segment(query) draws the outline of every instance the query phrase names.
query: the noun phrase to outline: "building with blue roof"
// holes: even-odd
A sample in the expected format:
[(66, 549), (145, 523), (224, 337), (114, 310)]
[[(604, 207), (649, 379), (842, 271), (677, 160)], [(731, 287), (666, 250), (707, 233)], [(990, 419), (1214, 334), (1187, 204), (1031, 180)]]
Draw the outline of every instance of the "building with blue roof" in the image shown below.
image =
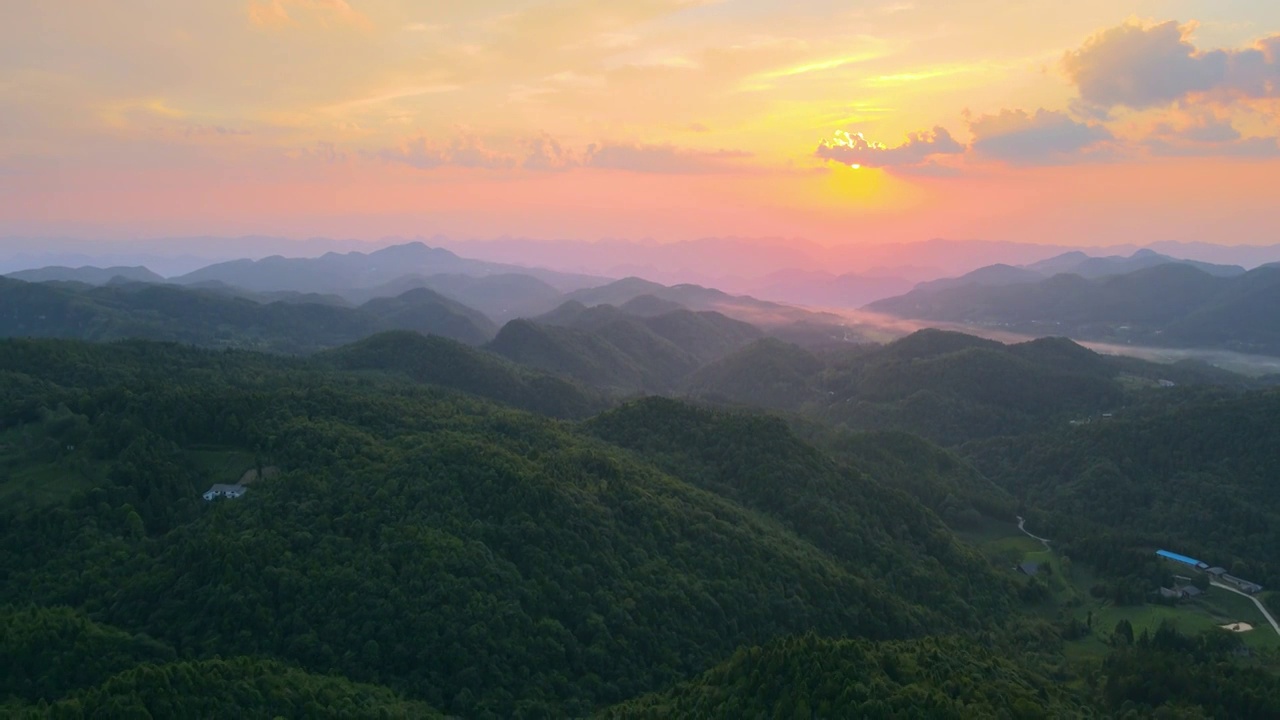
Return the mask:
[(1158, 556), (1197, 568), (1208, 568), (1207, 564), (1187, 556), (1161, 549), (1156, 552)]

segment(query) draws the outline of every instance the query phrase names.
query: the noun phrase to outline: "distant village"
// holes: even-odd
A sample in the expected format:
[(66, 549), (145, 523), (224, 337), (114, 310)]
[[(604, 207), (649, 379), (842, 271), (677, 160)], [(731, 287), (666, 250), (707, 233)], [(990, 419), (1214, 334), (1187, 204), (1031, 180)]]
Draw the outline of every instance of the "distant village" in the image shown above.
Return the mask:
[[(1229, 574), (1224, 568), (1214, 566), (1187, 556), (1161, 549), (1156, 552), (1157, 556), (1181, 565), (1186, 566), (1208, 575), (1215, 581), (1249, 594), (1256, 594), (1264, 589), (1261, 585)], [(1188, 584), (1187, 586), (1160, 589), (1161, 595), (1168, 598), (1180, 598), (1193, 597), (1200, 594), (1200, 590)]]

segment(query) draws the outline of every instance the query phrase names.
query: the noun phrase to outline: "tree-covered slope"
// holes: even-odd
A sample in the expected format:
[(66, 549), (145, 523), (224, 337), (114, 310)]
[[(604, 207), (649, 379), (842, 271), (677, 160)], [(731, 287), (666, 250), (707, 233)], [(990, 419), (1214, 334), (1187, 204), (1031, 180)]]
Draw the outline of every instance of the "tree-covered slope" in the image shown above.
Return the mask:
[(818, 548), (960, 624), (977, 617), (1000, 618), (1010, 610), (1011, 586), (983, 560), (956, 540), (937, 517), (904, 492), (840, 465), (798, 438), (780, 419), (764, 416), (711, 411), (658, 397), (632, 402), (589, 421), (588, 430), (612, 443), (632, 449), (679, 477), (777, 521)]
[[(663, 380), (652, 367), (642, 364), (600, 334), (572, 328), (540, 324), (518, 318), (504, 325), (487, 349), (517, 364), (576, 380), (594, 387), (617, 392), (632, 392), (642, 389), (655, 389), (662, 386)], [(668, 360), (675, 348), (665, 348), (659, 360)], [(635, 338), (637, 344), (654, 338)]]
[(770, 338), (758, 341), (726, 357), (702, 367), (683, 382), (682, 388), (692, 395), (749, 406), (789, 410), (797, 409), (820, 400), (825, 393), (818, 387), (823, 363), (815, 356), (798, 346)]
[[(935, 516), (908, 498), (845, 475), (821, 454), (785, 435), (770, 445), (761, 434), (713, 419), (698, 429), (713, 454), (652, 460), (565, 425), (415, 385), (335, 372), (323, 363), (144, 343), (105, 345), (10, 340), (0, 343), (0, 369), (10, 378), (0, 415), (7, 428), (21, 428), (45, 409), (62, 408), (87, 423), (76, 447), (59, 451), (68, 467), (97, 467), (85, 486), (49, 507), (0, 510), (0, 591), (12, 603), (74, 607), (98, 622), (164, 642), (186, 662), (253, 655), (384, 687), (464, 717), (575, 716), (693, 676), (742, 647), (797, 633), (889, 639), (994, 627), (1013, 599), (1006, 586), (964, 552)], [(191, 461), (193, 448), (242, 448), (283, 471), (236, 500), (205, 502), (198, 496), (214, 478)], [(746, 442), (763, 468), (735, 486), (727, 476)], [(629, 438), (625, 415), (613, 415), (607, 424)], [(205, 690), (171, 681), (178, 693), (200, 698)], [(639, 416), (634, 434), (650, 433), (648, 421)]]
[(730, 659), (692, 681), (604, 710), (597, 717), (616, 719), (689, 717), (737, 719), (882, 718), (1075, 718), (1092, 716), (1092, 712), (1078, 697), (1045, 676), (993, 650), (952, 637), (881, 643), (850, 639), (837, 640), (806, 636), (776, 641), (765, 646), (740, 650)]
[(244, 717), (422, 718), (443, 717), (423, 703), (406, 701), (385, 688), (354, 684), (337, 677), (310, 674), (277, 662), (246, 658), (192, 662), (177, 661), (175, 650), (157, 641), (94, 622), (83, 613), (64, 607), (0, 607), (0, 714), (14, 718), (173, 717), (239, 718)]
[(1066, 341), (1040, 340), (1020, 345), (1007, 345), (959, 333), (934, 330), (923, 330), (877, 349), (827, 357), (827, 366), (813, 382), (826, 396), (822, 403), (808, 407), (809, 415), (824, 422), (864, 430), (890, 429), (913, 432), (948, 446), (971, 438), (1024, 432), (1054, 420), (1065, 421), (1070, 417), (1109, 411), (1124, 398), (1124, 389), (1114, 378), (1121, 373), (1091, 352)]
[(696, 312), (680, 309), (650, 315), (634, 314), (612, 305), (587, 306), (577, 301), (568, 301), (552, 311), (533, 320), (510, 323), (490, 347), (495, 351), (517, 362), (585, 381), (596, 386), (625, 391), (669, 392), (691, 373), (703, 365), (725, 356), (762, 337), (762, 332), (753, 326), (715, 312)]
[(843, 432), (827, 433), (820, 444), (837, 459), (864, 472), (868, 476), (906, 492), (932, 510), (951, 527), (959, 529), (977, 525), (983, 516), (1009, 520), (1014, 518), (1016, 501), (1008, 492), (983, 475), (962, 458), (917, 436), (899, 430), (861, 433)]
[(176, 655), (172, 649), (144, 636), (131, 635), (118, 629), (97, 624), (82, 613), (66, 607), (4, 606), (0, 608), (0, 701), (15, 699), (29, 703), (57, 701), (75, 690), (99, 684), (118, 673), (143, 663), (172, 661)]
[(1109, 421), (1059, 429), (1052, 433), (975, 443), (964, 450), (983, 472), (1041, 514), (1037, 521), (1045, 534), (1080, 547), (1075, 553), (1114, 558), (1119, 547), (1147, 558), (1156, 547), (1164, 546), (1230, 569), (1234, 564), (1242, 576), (1273, 587), (1280, 582), (1280, 567), (1272, 560), (1280, 554), (1280, 494), (1274, 481), (1280, 467), (1280, 391), (1244, 393), (1185, 393), (1181, 401), (1140, 406)]
[(52, 718), (72, 720), (108, 717), (166, 718), (170, 717), (291, 719), (302, 720), (313, 718), (429, 720), (446, 717), (425, 703), (405, 700), (386, 688), (351, 682), (343, 678), (317, 673), (308, 673), (281, 663), (250, 658), (235, 658), (142, 665), (123, 672), (94, 687), (79, 690), (70, 697), (48, 705), (0, 707), (11, 718)]
[(401, 331), (380, 334), (319, 355), (316, 360), (342, 370), (363, 371), (381, 371), (401, 374), (421, 383), (455, 389), (515, 407), (553, 417), (570, 418), (583, 417), (603, 409), (607, 400), (566, 380), (520, 367), (499, 357), (445, 338)]

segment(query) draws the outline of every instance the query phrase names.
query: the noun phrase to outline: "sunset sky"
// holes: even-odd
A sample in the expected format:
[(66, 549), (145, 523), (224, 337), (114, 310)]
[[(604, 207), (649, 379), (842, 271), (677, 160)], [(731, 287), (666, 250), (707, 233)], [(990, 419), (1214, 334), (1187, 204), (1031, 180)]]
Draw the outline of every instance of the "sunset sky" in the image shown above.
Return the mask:
[(19, 0), (6, 3), (0, 28), (0, 236), (66, 235), (112, 238), (251, 233), (368, 238), (403, 236), (686, 239), (704, 236), (784, 236), (837, 244), (938, 237), (1096, 244), (1174, 239), (1243, 243), (1280, 242), (1280, 4), (1270, 0), (1152, 0), (1119, 5), (1112, 0), (934, 0), (858, 2), (747, 0), (490, 0), (483, 2), (412, 0)]

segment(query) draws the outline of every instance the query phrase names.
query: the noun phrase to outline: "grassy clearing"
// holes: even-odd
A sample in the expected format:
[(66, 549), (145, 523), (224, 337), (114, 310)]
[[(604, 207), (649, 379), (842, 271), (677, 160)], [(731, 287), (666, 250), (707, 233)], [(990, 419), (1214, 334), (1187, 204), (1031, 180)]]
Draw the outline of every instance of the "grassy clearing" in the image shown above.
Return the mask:
[(1045, 550), (1042, 544), (1020, 532), (1014, 524), (990, 521), (982, 526), (961, 534), (961, 538), (978, 549), (998, 565), (1012, 569), (1021, 562), (1036, 562), (1043, 568), (1039, 578), (1050, 588), (1052, 599), (1034, 610), (1048, 617), (1058, 617), (1063, 610), (1084, 622), (1092, 622), (1093, 633), (1080, 640), (1067, 643), (1067, 656), (1078, 659), (1102, 657), (1108, 650), (1107, 641), (1117, 623), (1128, 619), (1137, 635), (1145, 630), (1153, 634), (1163, 621), (1172, 622), (1181, 632), (1194, 634), (1219, 628), (1227, 623), (1248, 622), (1256, 629), (1239, 635), (1248, 647), (1280, 649), (1280, 638), (1250, 599), (1220, 588), (1211, 588), (1200, 598), (1169, 606), (1153, 604), (1138, 606), (1117, 606), (1092, 596), (1089, 591), (1098, 581), (1092, 567), (1063, 560), (1059, 554)]
[(231, 484), (238, 482), (246, 471), (256, 466), (257, 459), (254, 453), (232, 448), (212, 448), (207, 446), (186, 451), (187, 460), (191, 463), (192, 469), (207, 476), (211, 482)]
[(44, 431), (41, 424), (11, 428), (0, 434), (0, 501), (9, 506), (44, 506), (64, 500), (73, 493), (92, 486), (99, 474), (98, 470), (83, 452), (53, 440)]
[[(55, 423), (66, 422), (60, 415), (47, 420), (10, 428), (0, 433), (0, 501), (10, 508), (46, 506), (62, 502), (77, 492), (105, 483), (105, 464), (94, 460), (84, 450), (67, 441), (65, 431), (59, 432)], [(188, 469), (203, 481), (214, 483), (236, 483), (248, 469), (255, 468), (257, 459), (254, 453), (235, 448), (202, 446), (185, 452)]]

